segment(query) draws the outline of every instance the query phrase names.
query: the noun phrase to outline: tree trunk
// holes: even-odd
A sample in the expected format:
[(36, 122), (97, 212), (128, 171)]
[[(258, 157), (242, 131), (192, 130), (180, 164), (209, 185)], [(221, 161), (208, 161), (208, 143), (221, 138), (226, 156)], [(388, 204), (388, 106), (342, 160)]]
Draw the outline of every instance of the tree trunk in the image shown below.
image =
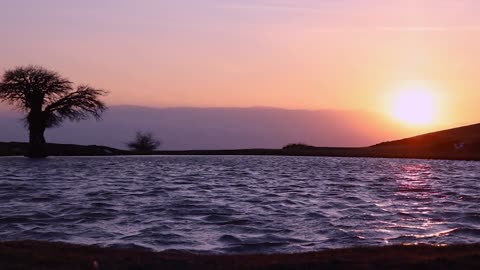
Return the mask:
[(42, 111), (43, 96), (33, 103), (32, 109), (29, 113), (27, 118), (29, 130), (29, 148), (27, 156), (33, 158), (42, 158), (47, 157), (46, 140), (45, 142), (44, 133), (46, 128), (46, 124), (44, 115)]
[(31, 158), (43, 158), (48, 156), (46, 149), (46, 142), (44, 136), (45, 128), (36, 128), (30, 127), (29, 140), (29, 149), (28, 154), (27, 156)]

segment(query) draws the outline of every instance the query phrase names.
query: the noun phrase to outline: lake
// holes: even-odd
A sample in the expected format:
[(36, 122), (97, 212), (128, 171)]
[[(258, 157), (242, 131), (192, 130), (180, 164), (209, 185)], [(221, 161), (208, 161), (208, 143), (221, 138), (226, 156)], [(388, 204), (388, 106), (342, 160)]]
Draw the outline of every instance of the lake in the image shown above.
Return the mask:
[(58, 241), (106, 246), (143, 248), (157, 250), (180, 250), (211, 253), (259, 253), (316, 251), (331, 248), (359, 246), (426, 243), (431, 244), (480, 243), (480, 162), (431, 160), (309, 157), (233, 156), (130, 156), (126, 157), (53, 157), (43, 160), (32, 160), (21, 157), (0, 157), (0, 237), (1, 241), (28, 239)]

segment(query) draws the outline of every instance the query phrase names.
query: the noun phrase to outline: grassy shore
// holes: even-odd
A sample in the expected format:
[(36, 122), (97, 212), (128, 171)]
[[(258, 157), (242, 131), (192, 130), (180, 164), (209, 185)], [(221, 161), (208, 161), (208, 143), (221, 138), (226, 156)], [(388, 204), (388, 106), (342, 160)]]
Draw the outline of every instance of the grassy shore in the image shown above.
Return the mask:
[(60, 269), (100, 269), (104, 270), (143, 269), (228, 269), (236, 270), (247, 269), (410, 269), (480, 269), (480, 245), (455, 245), (442, 247), (422, 245), (414, 246), (392, 246), (339, 249), (316, 252), (292, 254), (249, 255), (199, 255), (182, 252), (162, 252), (158, 253), (139, 250), (116, 249), (48, 242), (25, 241), (0, 242), (0, 270), (23, 269), (51, 270)]

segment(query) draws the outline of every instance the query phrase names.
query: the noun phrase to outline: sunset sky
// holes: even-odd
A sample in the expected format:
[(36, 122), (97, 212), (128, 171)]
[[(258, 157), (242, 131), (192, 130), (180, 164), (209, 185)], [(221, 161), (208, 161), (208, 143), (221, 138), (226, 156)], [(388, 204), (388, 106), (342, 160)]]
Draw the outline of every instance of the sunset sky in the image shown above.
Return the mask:
[(480, 122), (480, 117), (477, 113), (480, 92), (480, 1), (472, 0), (187, 0), (166, 1), (158, 0), (85, 0), (81, 1), (49, 0), (0, 0), (0, 70), (28, 64), (41, 65), (58, 71), (76, 82), (84, 82), (111, 92), (107, 99), (109, 105), (126, 104), (161, 107), (184, 106), (207, 107), (242, 107), (263, 106), (294, 109), (315, 109), (356, 110), (376, 112), (386, 115), (395, 115), (395, 106), (406, 107), (399, 101), (412, 84), (419, 85), (433, 99), (434, 115), (429, 124), (447, 126)]

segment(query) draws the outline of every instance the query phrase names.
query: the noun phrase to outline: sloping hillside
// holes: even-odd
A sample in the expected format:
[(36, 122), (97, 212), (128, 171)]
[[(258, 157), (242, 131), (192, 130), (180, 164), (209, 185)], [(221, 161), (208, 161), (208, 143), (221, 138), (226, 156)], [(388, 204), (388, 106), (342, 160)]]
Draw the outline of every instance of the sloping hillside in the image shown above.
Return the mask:
[(369, 151), (373, 151), (378, 153), (382, 153), (386, 156), (408, 157), (429, 158), (467, 159), (480, 159), (480, 124), (476, 124), (426, 134), (391, 142), (386, 142), (369, 147)]

